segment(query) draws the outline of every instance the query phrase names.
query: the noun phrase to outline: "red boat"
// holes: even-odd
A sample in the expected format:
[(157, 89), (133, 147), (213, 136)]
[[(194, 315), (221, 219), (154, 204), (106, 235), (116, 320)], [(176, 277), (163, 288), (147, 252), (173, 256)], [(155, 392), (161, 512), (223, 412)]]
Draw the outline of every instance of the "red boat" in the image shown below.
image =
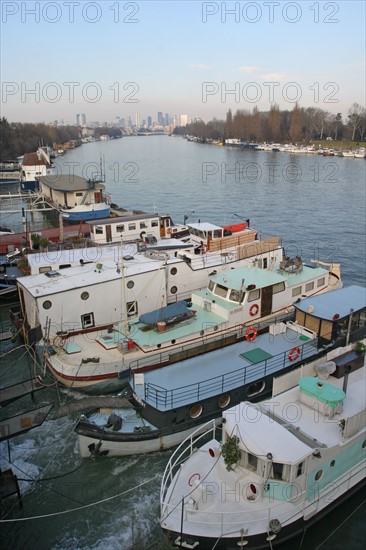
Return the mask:
[(223, 228), (225, 231), (229, 231), (232, 233), (234, 233), (242, 231), (247, 228), (248, 228), (249, 225), (248, 222), (241, 222), (243, 223), (239, 223), (228, 225), (223, 226)]

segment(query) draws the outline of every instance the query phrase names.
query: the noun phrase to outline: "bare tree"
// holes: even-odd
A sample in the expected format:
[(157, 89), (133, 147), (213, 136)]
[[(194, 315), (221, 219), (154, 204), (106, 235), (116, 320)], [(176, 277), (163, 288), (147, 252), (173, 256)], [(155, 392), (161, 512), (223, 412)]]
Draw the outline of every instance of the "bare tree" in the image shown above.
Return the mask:
[(362, 106), (357, 103), (353, 103), (348, 111), (348, 124), (352, 130), (352, 141), (356, 140), (355, 139), (356, 132), (360, 125), (362, 117), (364, 116), (364, 112), (365, 110)]

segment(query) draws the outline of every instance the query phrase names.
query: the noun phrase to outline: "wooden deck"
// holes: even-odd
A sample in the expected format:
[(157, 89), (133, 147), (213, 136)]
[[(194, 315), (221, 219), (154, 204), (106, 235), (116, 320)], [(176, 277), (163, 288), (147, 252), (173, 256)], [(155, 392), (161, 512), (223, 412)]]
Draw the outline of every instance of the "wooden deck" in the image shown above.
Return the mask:
[[(21, 249), (20, 248), (25, 240), (25, 232), (0, 236), (0, 254), (7, 254), (9, 250), (8, 246)], [(90, 228), (88, 224), (84, 223), (80, 226), (79, 224), (64, 226), (63, 228), (64, 238), (80, 235), (86, 237), (90, 235)], [(51, 228), (35, 231), (45, 237), (50, 241), (54, 243), (58, 243), (60, 239), (60, 230), (57, 226), (56, 228)]]

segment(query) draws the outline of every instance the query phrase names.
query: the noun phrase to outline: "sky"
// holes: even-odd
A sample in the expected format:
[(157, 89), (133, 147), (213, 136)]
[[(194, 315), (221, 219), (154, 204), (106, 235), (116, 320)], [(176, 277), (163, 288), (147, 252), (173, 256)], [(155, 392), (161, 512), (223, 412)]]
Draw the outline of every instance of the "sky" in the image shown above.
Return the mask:
[(141, 120), (149, 116), (157, 121), (157, 112), (183, 114), (208, 120), (225, 118), (228, 109), (267, 110), (275, 103), (282, 109), (292, 110), (296, 102), (302, 107), (317, 107), (333, 113), (341, 112), (345, 120), (350, 106), (356, 102), (365, 107), (365, 1), (246, 1), (242, 2), (160, 1), (92, 1), (76, 0), (54, 1), (1, 1), (1, 115), (10, 121), (29, 122), (49, 122), (63, 119), (65, 123), (75, 123), (77, 113), (85, 113), (88, 120), (109, 121), (139, 114)]

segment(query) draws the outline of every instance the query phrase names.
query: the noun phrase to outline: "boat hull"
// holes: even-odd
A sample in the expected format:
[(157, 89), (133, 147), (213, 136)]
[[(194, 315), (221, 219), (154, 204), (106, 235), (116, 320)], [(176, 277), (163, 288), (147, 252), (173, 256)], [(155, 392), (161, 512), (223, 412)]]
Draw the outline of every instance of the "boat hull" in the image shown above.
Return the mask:
[(69, 209), (62, 209), (62, 215), (63, 219), (70, 221), (81, 221), (108, 218), (110, 214), (110, 206), (103, 204), (98, 204), (92, 205), (86, 207), (83, 205)]

